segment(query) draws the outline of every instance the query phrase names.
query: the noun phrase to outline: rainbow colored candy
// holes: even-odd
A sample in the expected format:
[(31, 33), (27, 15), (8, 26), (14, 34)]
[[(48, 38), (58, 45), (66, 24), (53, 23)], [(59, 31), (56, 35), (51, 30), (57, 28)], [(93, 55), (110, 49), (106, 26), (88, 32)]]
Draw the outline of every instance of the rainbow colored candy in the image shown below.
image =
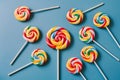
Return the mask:
[(103, 28), (107, 27), (110, 23), (110, 20), (108, 16), (107, 15), (107, 14), (101, 12), (97, 12), (99, 13), (96, 13), (93, 19), (93, 21), (94, 25), (98, 27)]
[(94, 47), (92, 46), (87, 46), (83, 48), (82, 49), (80, 53), (83, 60), (90, 63), (95, 61), (97, 58), (98, 54)]
[(92, 28), (88, 26), (84, 27), (82, 27), (79, 32), (79, 36), (80, 40), (84, 42), (89, 43), (94, 40), (95, 36), (95, 32), (94, 32), (93, 28)]
[(24, 29), (23, 33), (23, 37), (26, 41), (30, 42), (34, 42), (38, 41), (39, 37), (40, 37), (40, 33), (38, 28), (36, 27), (28, 26)]
[(26, 6), (22, 6), (18, 7), (16, 10), (15, 8), (14, 14), (15, 18), (20, 21), (26, 21), (30, 19), (31, 13), (30, 9)]
[(38, 48), (39, 49), (34, 50), (31, 55), (31, 59), (33, 63), (33, 64), (38, 65), (42, 65), (46, 63), (47, 61), (47, 55), (44, 50), (42, 50)]
[(73, 57), (69, 59), (68, 60), (66, 64), (66, 67), (69, 72), (73, 74), (76, 74), (81, 72), (83, 65), (81, 61), (79, 61), (81, 60), (75, 57)]
[(65, 28), (54, 26), (56, 27), (51, 28), (47, 33), (46, 38), (46, 42), (49, 47), (59, 50), (67, 48), (70, 44), (71, 40), (71, 38), (69, 33)]
[(80, 10), (74, 9), (76, 8), (72, 8), (67, 12), (66, 16), (66, 20), (67, 19), (69, 23), (74, 24), (78, 24), (82, 22), (83, 20), (83, 16), (84, 18), (83, 12)]

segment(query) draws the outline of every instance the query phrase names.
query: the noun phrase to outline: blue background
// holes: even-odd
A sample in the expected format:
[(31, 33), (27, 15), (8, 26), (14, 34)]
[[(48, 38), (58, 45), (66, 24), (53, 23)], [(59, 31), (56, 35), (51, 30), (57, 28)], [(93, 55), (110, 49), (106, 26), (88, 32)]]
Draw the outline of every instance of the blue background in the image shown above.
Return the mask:
[[(0, 3), (0, 80), (46, 80), (50, 79), (51, 80), (56, 80), (56, 50), (52, 49), (48, 47), (45, 41), (46, 34), (48, 30), (54, 26), (60, 26), (66, 28), (70, 33), (72, 38), (72, 42), (69, 48), (68, 48), (64, 50), (60, 51), (60, 80), (82, 80), (82, 77), (78, 75), (74, 75), (69, 73), (66, 69), (66, 63), (67, 59), (73, 57), (77, 57), (81, 59), (82, 60), (80, 56), (80, 50), (84, 47), (82, 46), (90, 45), (80, 41), (78, 37), (78, 33), (81, 27), (86, 25), (90, 26), (94, 28), (96, 32), (96, 36), (95, 40), (112, 52), (112, 53), (120, 58), (120, 50), (113, 41), (106, 29), (100, 29), (94, 26), (92, 20), (94, 14), (100, 11), (107, 13), (110, 17), (111, 19), (111, 23), (109, 27), (109, 28), (114, 35), (120, 43), (120, 34), (119, 36), (120, 28), (120, 12), (119, 5), (120, 1), (118, 0), (66, 0), (16, 0), (1, 0)], [(99, 56), (96, 62), (98, 63), (98, 64), (104, 72), (106, 76), (107, 76), (109, 80), (120, 80), (120, 63), (116, 61), (111, 57), (104, 51), (95, 44), (91, 42), (90, 46), (91, 45), (95, 47), (99, 53)], [(31, 44), (31, 43), (27, 45), (27, 46), (22, 53), (13, 66), (8, 65), (12, 59), (23, 44), (25, 41), (22, 36), (22, 32), (23, 30), (27, 25), (31, 25), (36, 26), (40, 29), (41, 33), (41, 39), (37, 43)], [(49, 62), (44, 66), (40, 66), (40, 67), (33, 65), (32, 65), (16, 74), (10, 77), (7, 74), (12, 71), (30, 62), (30, 56), (32, 51), (37, 48), (40, 48), (44, 50), (48, 53), (49, 57)], [(43, 12), (38, 13), (34, 13), (32, 19), (26, 22), (20, 22), (16, 20), (15, 19), (13, 13), (15, 9), (19, 6), (21, 6), (24, 5), (28, 6), (32, 9), (36, 9), (48, 7), (58, 5), (62, 7), (59, 9)], [(68, 23), (65, 16), (66, 16), (67, 11), (71, 8), (77, 8), (83, 10), (83, 11), (99, 3), (104, 1), (105, 5), (90, 12), (84, 14), (85, 16), (83, 23), (79, 25), (72, 25)], [(83, 68), (82, 72), (88, 80), (103, 80), (102, 76), (97, 69), (94, 64), (90, 64), (83, 61)]]

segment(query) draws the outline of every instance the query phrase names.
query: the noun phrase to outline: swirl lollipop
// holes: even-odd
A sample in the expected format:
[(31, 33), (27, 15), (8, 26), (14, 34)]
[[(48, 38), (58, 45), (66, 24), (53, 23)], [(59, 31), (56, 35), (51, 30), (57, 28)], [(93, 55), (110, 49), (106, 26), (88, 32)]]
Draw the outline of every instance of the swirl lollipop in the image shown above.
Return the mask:
[(40, 65), (40, 66), (45, 64), (47, 61), (47, 55), (45, 51), (38, 48), (39, 49), (36, 49), (32, 52), (31, 57), (31, 62), (23, 66), (12, 72), (8, 74), (10, 76), (16, 73), (29, 66), (33, 64), (36, 65)]
[(64, 28), (55, 26), (56, 27), (51, 28), (47, 33), (46, 38), (46, 42), (48, 46), (52, 48), (57, 50), (57, 80), (59, 80), (59, 50), (65, 49), (66, 48), (70, 45), (71, 39), (69, 32)]
[(95, 65), (98, 69), (100, 73), (101, 73), (105, 80), (107, 80), (106, 76), (104, 74), (100, 68), (97, 64), (95, 60), (97, 59), (98, 55), (98, 54), (94, 47), (90, 46), (87, 46), (83, 48), (80, 53), (83, 60), (89, 63), (95, 62), (94, 63)]
[(81, 10), (78, 10), (74, 8), (72, 8), (67, 12), (66, 17), (66, 18), (70, 24), (78, 24), (82, 22), (84, 17), (84, 15), (83, 14), (90, 11), (103, 5), (105, 3), (101, 3), (88, 9), (82, 12)]
[(94, 25), (100, 28), (106, 28), (112, 38), (119, 48), (120, 48), (120, 46), (118, 42), (115, 38), (112, 33), (109, 29), (108, 27), (110, 23), (110, 20), (108, 16), (107, 15), (107, 14), (101, 12), (97, 12), (99, 13), (96, 13), (93, 19), (93, 21)]
[(81, 60), (76, 57), (73, 57), (69, 59), (68, 60), (66, 64), (66, 67), (69, 72), (73, 74), (77, 74), (78, 73), (82, 76), (84, 80), (86, 80), (86, 79), (82, 73), (81, 72), (83, 65), (81, 61), (79, 61)]
[(79, 37), (81, 41), (88, 43), (92, 42), (92, 41), (101, 48), (105, 51), (111, 56), (118, 61), (120, 61), (119, 58), (118, 58), (115, 56), (101, 45), (97, 42), (94, 40), (95, 36), (95, 32), (94, 32), (93, 28), (92, 28), (88, 26), (84, 27), (82, 27), (79, 32)]
[(40, 36), (40, 33), (38, 28), (36, 27), (31, 26), (27, 26), (24, 30), (23, 33), (23, 37), (26, 41), (20, 49), (12, 60), (10, 64), (12, 65), (16, 60), (22, 51), (28, 43), (28, 42), (33, 43), (39, 40)]
[(39, 12), (53, 9), (60, 8), (59, 6), (55, 6), (47, 8), (40, 9), (36, 10), (30, 10), (30, 8), (26, 6), (22, 6), (18, 7), (16, 10), (15, 8), (14, 14), (15, 18), (17, 19), (15, 20), (22, 21), (26, 21), (30, 19), (31, 15), (31, 13)]

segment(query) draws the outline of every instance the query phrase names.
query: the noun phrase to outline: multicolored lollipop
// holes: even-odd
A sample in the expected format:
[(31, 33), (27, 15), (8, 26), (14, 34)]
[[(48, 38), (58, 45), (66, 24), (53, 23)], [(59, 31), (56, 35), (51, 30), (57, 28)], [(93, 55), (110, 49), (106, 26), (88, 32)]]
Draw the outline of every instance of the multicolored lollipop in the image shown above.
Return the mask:
[(59, 80), (59, 50), (65, 49), (65, 48), (69, 47), (71, 40), (70, 34), (69, 33), (66, 29), (61, 27), (56, 26), (52, 28), (47, 32), (46, 38), (46, 42), (48, 46), (52, 48), (57, 50), (57, 80)]
[(104, 74), (100, 68), (95, 61), (97, 59), (98, 55), (98, 54), (94, 47), (90, 46), (87, 46), (83, 48), (82, 49), (80, 53), (81, 56), (83, 60), (90, 63), (94, 62), (95, 65), (98, 69), (100, 73), (101, 73), (105, 80), (107, 80), (106, 76)]
[(13, 65), (16, 60), (22, 51), (28, 43), (28, 42), (33, 43), (39, 40), (40, 36), (40, 32), (38, 28), (36, 27), (31, 26), (27, 26), (24, 30), (23, 33), (23, 37), (26, 41), (20, 49), (12, 60), (10, 64), (11, 65)]
[(83, 11), (73, 8), (72, 8), (67, 12), (66, 17), (66, 18), (70, 24), (79, 24), (83, 21), (84, 15), (83, 14), (90, 11), (103, 5), (104, 3), (103, 2), (99, 4), (88, 9), (82, 12)]
[(40, 9), (36, 10), (30, 10), (30, 8), (26, 6), (22, 6), (18, 7), (16, 10), (15, 8), (14, 15), (16, 19), (16, 20), (21, 21), (26, 21), (30, 19), (31, 15), (31, 13), (39, 12), (43, 11), (50, 10), (58, 8), (61, 8), (59, 6), (55, 6), (47, 8)]
[(94, 25), (100, 28), (106, 28), (112, 38), (119, 48), (120, 48), (120, 46), (118, 42), (115, 38), (112, 33), (109, 29), (108, 27), (110, 23), (110, 18), (107, 16), (108, 15), (102, 12), (97, 12), (99, 13), (96, 13), (93, 19), (93, 21)]
[(16, 73), (29, 66), (32, 64), (36, 65), (40, 65), (40, 66), (45, 64), (47, 61), (47, 55), (45, 51), (38, 48), (39, 49), (36, 49), (32, 52), (31, 57), (31, 62), (21, 67), (16, 70), (11, 72), (12, 73), (7, 74), (10, 76)]
[(68, 60), (66, 64), (66, 67), (69, 72), (73, 74), (77, 74), (78, 73), (82, 76), (84, 80), (86, 80), (86, 79), (82, 73), (81, 72), (83, 65), (81, 61), (79, 61), (81, 60), (76, 57), (73, 57), (69, 59)]
[(79, 37), (81, 41), (88, 43), (92, 42), (92, 41), (101, 48), (105, 51), (111, 56), (118, 61), (120, 61), (120, 59), (115, 56), (101, 45), (97, 42), (94, 40), (95, 36), (95, 34), (94, 29), (88, 26), (84, 26), (86, 27), (82, 27), (79, 32)]

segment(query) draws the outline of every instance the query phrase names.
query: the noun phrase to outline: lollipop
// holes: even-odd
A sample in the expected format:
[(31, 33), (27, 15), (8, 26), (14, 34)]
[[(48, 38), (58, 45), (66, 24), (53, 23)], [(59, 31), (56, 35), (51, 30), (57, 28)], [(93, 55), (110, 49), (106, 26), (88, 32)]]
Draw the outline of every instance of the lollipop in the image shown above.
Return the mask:
[(21, 21), (26, 21), (30, 19), (31, 15), (31, 13), (33, 13), (43, 11), (49, 10), (53, 9), (60, 8), (59, 6), (55, 6), (47, 8), (40, 9), (36, 10), (30, 10), (30, 8), (26, 6), (22, 6), (18, 7), (16, 10), (15, 8), (14, 15), (16, 19), (16, 20)]
[(69, 72), (73, 74), (77, 74), (78, 73), (82, 76), (84, 80), (86, 80), (86, 79), (82, 73), (81, 72), (83, 65), (81, 61), (79, 61), (81, 60), (75, 57), (73, 57), (69, 59), (68, 60), (66, 64), (66, 67)]
[(110, 23), (110, 20), (108, 16), (107, 15), (107, 14), (101, 12), (97, 12), (99, 13), (96, 13), (93, 19), (93, 21), (94, 25), (100, 28), (106, 28), (112, 38), (119, 48), (120, 48), (120, 46), (118, 42), (115, 38), (112, 33), (109, 29), (108, 27)]
[(66, 18), (70, 24), (78, 24), (82, 22), (84, 17), (84, 15), (83, 14), (94, 9), (99, 7), (103, 5), (105, 3), (101, 3), (97, 5), (86, 10), (82, 12), (81, 10), (78, 10), (74, 8), (72, 8), (67, 12), (66, 17)]
[(45, 50), (42, 50), (38, 48), (39, 49), (35, 49), (32, 53), (31, 56), (31, 62), (23, 66), (12, 72), (8, 74), (10, 76), (16, 73), (29, 66), (32, 64), (36, 65), (40, 65), (40, 66), (45, 64), (47, 61), (47, 56), (46, 52), (43, 51)]
[(28, 42), (33, 43), (39, 40), (40, 36), (40, 33), (38, 28), (36, 27), (31, 26), (27, 26), (24, 30), (23, 33), (23, 37), (26, 41), (17, 53), (16, 55), (12, 60), (10, 64), (12, 65), (16, 60), (22, 51), (28, 43)]
[(98, 69), (100, 73), (101, 73), (105, 80), (107, 80), (106, 76), (104, 74), (100, 68), (97, 64), (95, 60), (97, 59), (98, 54), (94, 47), (90, 46), (87, 46), (83, 48), (80, 53), (83, 60), (90, 63), (94, 62), (95, 65)]
[(59, 50), (65, 49), (66, 48), (70, 45), (71, 39), (69, 32), (64, 28), (55, 26), (56, 27), (51, 28), (47, 33), (46, 38), (46, 42), (48, 46), (52, 48), (57, 50), (57, 80), (59, 80)]
[(84, 27), (82, 27), (79, 32), (79, 37), (81, 41), (88, 43), (92, 42), (92, 41), (101, 48), (105, 51), (111, 56), (118, 61), (120, 61), (119, 58), (118, 58), (115, 56), (101, 45), (97, 42), (94, 40), (95, 36), (95, 32), (94, 32), (93, 28), (92, 28), (88, 26)]

